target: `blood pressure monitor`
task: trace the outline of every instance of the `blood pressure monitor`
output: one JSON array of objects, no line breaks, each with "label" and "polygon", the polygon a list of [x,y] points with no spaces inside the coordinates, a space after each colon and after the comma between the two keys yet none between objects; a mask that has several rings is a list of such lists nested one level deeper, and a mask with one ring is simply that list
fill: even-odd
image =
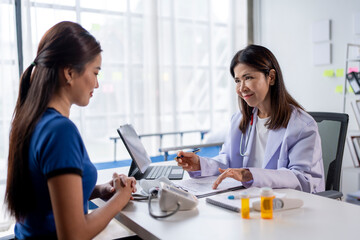
[{"label": "blood pressure monitor", "polygon": [[158,194],[159,204],[161,210],[164,211],[171,211],[176,209],[179,208],[178,210],[190,210],[194,208],[198,205],[198,199],[193,195],[185,191],[169,185],[163,182],[161,182]]}]

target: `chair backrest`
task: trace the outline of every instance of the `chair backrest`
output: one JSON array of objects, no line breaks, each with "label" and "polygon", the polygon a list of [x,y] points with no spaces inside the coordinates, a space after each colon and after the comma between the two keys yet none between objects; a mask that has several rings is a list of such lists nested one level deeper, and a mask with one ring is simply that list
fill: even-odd
[{"label": "chair backrest", "polygon": [[343,155],[346,138],[348,124],[349,118],[348,114],[342,113],[320,112],[308,112],[314,118],[318,125],[319,133],[321,138],[322,152],[324,166],[324,170],[326,183],[325,190],[334,190],[339,191]]}]

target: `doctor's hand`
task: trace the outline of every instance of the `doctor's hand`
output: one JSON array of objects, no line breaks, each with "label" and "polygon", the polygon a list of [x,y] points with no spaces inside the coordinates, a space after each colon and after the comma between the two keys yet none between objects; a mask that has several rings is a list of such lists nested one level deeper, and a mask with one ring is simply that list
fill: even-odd
[{"label": "doctor's hand", "polygon": [[187,152],[179,151],[177,155],[179,157],[175,158],[178,164],[178,166],[182,167],[184,170],[189,171],[196,171],[201,169],[200,164],[200,160],[199,156],[192,152]]},{"label": "doctor's hand", "polygon": [[214,188],[212,189],[216,189],[218,186],[225,178],[230,177],[241,182],[247,182],[253,180],[253,177],[251,173],[248,169],[240,168],[233,168],[223,169],[219,168],[219,172],[221,173],[214,183],[212,187]]}]

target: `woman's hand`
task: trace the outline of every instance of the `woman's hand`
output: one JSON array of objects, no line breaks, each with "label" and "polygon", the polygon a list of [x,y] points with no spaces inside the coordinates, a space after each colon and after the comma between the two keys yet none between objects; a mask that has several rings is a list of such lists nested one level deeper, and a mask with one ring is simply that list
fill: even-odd
[{"label": "woman's hand", "polygon": [[248,169],[240,168],[233,168],[223,169],[219,168],[219,172],[221,173],[214,183],[213,185],[213,189],[216,189],[218,186],[225,178],[230,177],[241,182],[247,182],[253,180],[253,177],[251,173]]},{"label": "woman's hand", "polygon": [[118,173],[113,173],[113,187],[115,190],[113,198],[118,199],[115,201],[119,201],[118,207],[119,206],[120,207],[119,211],[120,210],[125,206],[130,199],[133,199],[132,194],[136,192],[136,180],[132,177],[128,177],[122,174],[120,175],[116,174]]},{"label": "woman's hand", "polygon": [[[122,189],[130,189],[130,192],[134,193],[137,191],[136,186],[136,181],[134,177],[127,177],[126,175],[122,174],[118,175],[117,173],[113,173],[113,175],[112,184],[115,189],[115,191],[122,191]],[[118,185],[119,184],[121,185]]]},{"label": "woman's hand", "polygon": [[176,159],[178,166],[182,167],[184,170],[189,171],[196,171],[201,169],[200,165],[200,161],[199,156],[192,152],[187,152],[179,151],[177,155],[178,156]]}]

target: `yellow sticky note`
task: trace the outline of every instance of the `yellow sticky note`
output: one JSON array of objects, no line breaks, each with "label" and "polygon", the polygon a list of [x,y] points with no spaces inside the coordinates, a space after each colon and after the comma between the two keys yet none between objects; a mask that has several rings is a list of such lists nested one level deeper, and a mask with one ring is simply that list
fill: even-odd
[{"label": "yellow sticky note", "polygon": [[333,77],[334,75],[334,70],[330,69],[326,70],[324,70],[323,75],[325,77]]},{"label": "yellow sticky note", "polygon": [[336,69],[336,77],[343,77],[344,75],[344,69]]},{"label": "yellow sticky note", "polygon": [[343,85],[337,85],[335,89],[335,92],[338,93],[343,93]]}]

